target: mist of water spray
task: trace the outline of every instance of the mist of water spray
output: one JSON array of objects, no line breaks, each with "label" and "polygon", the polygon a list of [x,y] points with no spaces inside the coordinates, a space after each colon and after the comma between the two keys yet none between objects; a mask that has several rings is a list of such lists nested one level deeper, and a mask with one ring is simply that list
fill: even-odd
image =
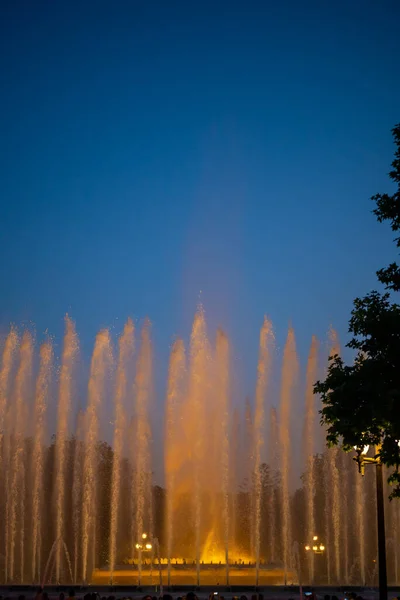
[{"label": "mist of water spray", "polygon": [[85,413],[80,410],[77,416],[77,421],[74,452],[73,467],[72,503],[72,524],[74,536],[74,558],[73,579],[74,583],[78,581],[78,570],[79,548],[79,543],[81,535],[81,515],[82,493],[82,487],[83,473],[82,469],[84,456],[83,447],[83,439],[85,428]]},{"label": "mist of water spray", "polygon": [[[269,426],[268,445],[268,455],[271,465],[273,475],[278,471],[279,465],[279,431],[277,413],[275,407],[271,407],[270,410]],[[268,498],[269,535],[269,560],[271,563],[275,562],[276,556],[276,540],[277,536],[276,507],[274,493],[273,488]]]},{"label": "mist of water spray", "polygon": [[217,330],[216,349],[216,369],[217,373],[216,398],[218,405],[221,418],[221,424],[219,429],[220,451],[220,479],[222,486],[222,518],[224,533],[225,559],[226,571],[226,584],[229,585],[229,436],[228,428],[229,426],[229,356],[230,352],[228,339],[221,329]]},{"label": "mist of water spray", "polygon": [[49,397],[49,389],[52,373],[53,348],[51,342],[47,341],[41,345],[40,352],[40,366],[36,384],[34,415],[34,444],[32,458],[33,488],[32,509],[32,560],[31,567],[32,581],[40,581],[40,570],[41,558],[42,536],[43,473],[44,465],[43,465],[46,422],[46,414]]},{"label": "mist of water spray", "polygon": [[323,459],[324,461],[324,535],[326,546],[327,584],[331,586],[331,564],[332,560],[331,525],[332,503],[332,497],[331,482],[329,474],[330,468],[330,462],[331,458],[328,452],[326,452]]},{"label": "mist of water spray", "polygon": [[290,327],[288,333],[287,339],[284,350],[282,372],[280,407],[280,432],[282,491],[282,536],[283,558],[285,573],[290,565],[292,542],[289,490],[290,472],[291,435],[290,430],[290,420],[292,404],[293,399],[298,376],[298,362],[295,341],[294,330]]},{"label": "mist of water spray", "polygon": [[[15,570],[15,549],[17,537],[20,543],[20,576],[23,580],[25,532],[24,525],[24,512],[22,512],[23,519],[17,519],[18,510],[23,511],[23,506],[25,490],[25,473],[24,462],[25,452],[26,412],[25,408],[28,398],[32,374],[33,352],[33,337],[27,330],[23,335],[20,348],[19,364],[17,373],[15,386],[14,441],[12,451],[11,478],[11,491],[9,519],[10,536],[9,568],[8,570],[10,579],[14,580]],[[19,523],[19,531],[16,530]]]},{"label": "mist of water spray", "polygon": [[264,444],[264,435],[265,405],[269,374],[271,366],[271,347],[274,339],[273,335],[272,324],[265,316],[264,321],[260,331],[259,350],[255,403],[253,436],[254,442],[254,478],[255,500],[255,547],[256,569],[256,585],[258,585],[258,579],[260,560],[261,517],[262,481],[261,472],[262,452]]},{"label": "mist of water spray", "polygon": [[346,463],[348,456],[342,451],[339,456],[340,486],[341,490],[340,523],[340,556],[342,559],[341,569],[343,582],[347,585],[349,582],[349,517],[348,511],[349,495],[349,488],[348,471],[346,468]]},{"label": "mist of water spray", "polygon": [[[315,399],[313,391],[313,386],[317,380],[318,368],[318,343],[317,338],[313,335],[307,363],[306,382],[306,394],[305,421],[303,435],[304,462],[306,469],[306,479],[305,483],[306,495],[307,517],[307,538],[309,544],[315,534],[315,511],[314,506],[315,484],[314,463],[315,445],[314,447],[316,410],[315,409]],[[314,580],[314,552],[309,552],[309,578],[312,583]]]},{"label": "mist of water spray", "polygon": [[9,550],[9,522],[10,500],[10,470],[9,466],[10,458],[10,435],[4,436],[6,410],[7,412],[10,387],[11,374],[15,355],[18,344],[18,336],[16,330],[12,327],[6,339],[2,355],[2,363],[0,373],[0,477],[3,476],[2,484],[4,492],[0,498],[0,506],[5,513],[4,536],[5,548],[4,546],[5,565],[4,570],[5,582],[9,581],[8,580]]},{"label": "mist of water spray", "polygon": [[240,479],[242,463],[241,458],[241,447],[239,441],[241,436],[240,415],[238,408],[235,408],[233,412],[230,440],[231,439],[229,460],[230,466],[230,482],[229,484],[231,492],[230,497],[230,513],[232,516],[230,520],[230,544],[232,548],[235,548],[235,542],[238,532],[236,515],[238,511],[238,505],[235,491],[238,489]]},{"label": "mist of water spray", "polygon": [[[78,349],[78,340],[74,323],[66,314],[65,321],[65,329],[64,342],[61,363],[58,403],[57,428],[55,451],[56,495],[55,496],[56,520],[56,539],[63,539],[64,533],[65,499],[66,455],[67,440],[73,390],[73,371]],[[56,580],[60,581],[60,575],[61,545],[57,544],[55,552],[55,564]]]},{"label": "mist of water spray", "polygon": [[363,479],[356,469],[354,469],[355,481],[355,493],[356,509],[355,513],[356,525],[356,537],[358,549],[358,554],[360,570],[360,578],[362,585],[366,585],[365,542],[365,501]]},{"label": "mist of water spray", "polygon": [[120,499],[121,464],[122,458],[125,417],[124,404],[127,393],[127,370],[130,365],[130,361],[133,357],[134,343],[134,325],[132,320],[128,319],[119,340],[118,359],[114,400],[115,411],[114,432],[114,449],[112,471],[111,494],[110,540],[110,573],[112,579],[115,566],[117,543],[118,518]]},{"label": "mist of water spray", "polygon": [[[254,478],[255,445],[253,415],[249,397],[246,397],[245,402],[245,409],[244,413],[245,425],[245,441],[246,457],[245,470],[246,474],[250,474],[252,479]],[[253,553],[256,545],[255,538],[256,538],[255,531],[255,514],[256,492],[252,481],[247,481],[247,485],[249,486],[250,496],[250,507],[249,505],[250,513],[250,553]]]},{"label": "mist of water spray", "polygon": [[[149,404],[151,396],[152,370],[152,348],[150,334],[150,321],[146,319],[141,330],[140,347],[137,363],[135,381],[136,396],[135,401],[136,428],[135,445],[136,466],[133,491],[136,501],[135,522],[137,539],[141,544],[144,531],[145,507],[148,507],[151,501],[150,466],[150,443]],[[139,552],[138,578],[140,584],[142,564],[141,552]],[[135,540],[132,538],[132,549],[135,545]]]},{"label": "mist of water spray", "polygon": [[173,542],[174,526],[174,511],[175,479],[177,466],[179,465],[179,457],[176,456],[176,440],[178,435],[177,426],[179,415],[178,410],[182,392],[183,378],[185,371],[185,352],[183,340],[177,338],[174,343],[171,351],[168,378],[166,402],[165,425],[165,475],[167,491],[166,522],[167,549],[168,569],[168,585],[170,585],[171,573],[171,562]]},{"label": "mist of water spray", "polygon": [[12,327],[6,339],[2,356],[2,364],[0,372],[0,473],[3,473],[2,453],[5,417],[10,384],[10,377],[14,358],[18,343],[18,336],[16,330]]},{"label": "mist of water spray", "polygon": [[[339,473],[337,465],[338,455],[338,450],[335,446],[328,451],[328,486],[331,496],[331,508],[333,536],[334,562],[334,569],[336,582],[340,582],[341,578],[340,551],[340,494]],[[330,356],[340,355],[340,347],[337,332],[331,328],[329,333],[330,345]]]},{"label": "mist of water spray", "polygon": [[189,395],[188,399],[190,414],[189,429],[193,438],[193,465],[194,487],[193,493],[195,540],[195,548],[197,579],[197,584],[200,584],[201,521],[202,506],[201,501],[201,484],[204,448],[204,408],[203,403],[206,391],[208,356],[208,344],[204,311],[200,306],[195,316],[192,329],[190,344]]},{"label": "mist of water spray", "polygon": [[109,330],[100,330],[96,337],[91,363],[90,376],[88,388],[87,426],[85,440],[85,449],[83,481],[82,526],[82,574],[83,582],[87,581],[88,558],[90,536],[92,536],[92,544],[95,545],[95,540],[93,540],[96,523],[96,480],[95,476],[96,470],[96,449],[99,438],[99,423],[101,407],[105,391],[106,378],[111,366],[112,357]]},{"label": "mist of water spray", "polygon": [[[92,580],[96,584],[115,574],[116,556],[131,544],[141,543],[140,534],[146,532],[154,550],[159,548],[152,536],[151,414],[152,354],[148,322],[143,327],[139,356],[132,374],[129,330],[132,325],[129,320],[119,341],[119,357],[113,380],[106,378],[112,361],[108,331],[98,333],[91,362],[87,409],[75,419],[74,435],[70,436],[68,421],[80,399],[71,400],[79,388],[71,365],[68,397],[57,409],[67,426],[57,424],[65,441],[63,492],[65,508],[61,530],[67,539],[57,538],[57,522],[49,523],[52,505],[60,490],[56,473],[57,445],[47,444],[47,425],[55,422],[49,384],[52,373],[51,342],[42,344],[35,386],[31,377],[33,337],[25,333],[20,347],[14,329],[5,340],[0,375],[1,490],[0,503],[6,504],[0,522],[1,555],[5,555],[4,572],[7,582],[32,581]],[[260,562],[284,562],[287,571],[294,556],[301,565],[299,545],[292,544],[290,513],[293,519],[299,507],[294,501],[289,508],[289,481],[293,493],[294,473],[290,473],[290,463],[297,460],[298,446],[290,441],[290,420],[297,416],[302,394],[296,387],[297,361],[293,332],[289,332],[284,354],[279,413],[266,402],[270,395],[268,371],[271,352],[263,359],[261,340],[254,417],[249,402],[232,407],[229,402],[236,378],[230,367],[230,344],[222,330],[217,333],[215,347],[208,343],[204,314],[201,308],[195,316],[190,345],[190,363],[186,372],[183,342],[178,339],[172,347],[167,386],[164,459],[166,486],[165,512],[161,512],[162,496],[154,495],[157,519],[155,525],[165,522],[166,536],[160,540],[168,558],[169,581],[173,585],[183,570],[171,566],[172,555],[196,564],[197,582],[207,583],[211,577],[233,579],[233,575],[263,584],[278,573]],[[311,390],[316,376],[316,342],[313,338],[308,361],[303,439],[306,469],[303,484],[305,495],[305,524],[292,522],[305,541],[324,528],[329,582],[370,580],[371,549],[376,543],[374,504],[373,469],[367,472],[364,480],[351,469],[352,461],[340,452],[335,458],[331,450],[310,461],[317,448],[317,422]],[[387,506],[389,555],[388,567],[390,582],[399,576],[399,554],[396,534],[400,529],[400,514]],[[102,404],[109,399],[114,398],[115,420],[104,406],[104,424],[112,420],[114,435],[111,445],[99,441]],[[152,567],[142,569],[139,552],[139,572],[146,585],[152,578]],[[127,430],[128,419],[125,412],[128,405],[134,410],[131,429]],[[324,577],[322,564],[315,558],[315,577]],[[91,568],[105,564],[108,546],[110,570]],[[73,562],[70,566],[66,544],[70,545]],[[136,577],[136,554],[130,582]],[[185,577],[196,569],[186,564]],[[130,456],[125,456],[125,444],[130,442]],[[271,471],[264,469],[264,454]],[[61,549],[57,576],[56,558]],[[61,356],[62,367],[69,362]],[[164,568],[159,566],[160,582]],[[60,403],[61,389],[55,401]],[[51,548],[49,557],[43,551]],[[101,482],[101,495],[96,492]]]}]

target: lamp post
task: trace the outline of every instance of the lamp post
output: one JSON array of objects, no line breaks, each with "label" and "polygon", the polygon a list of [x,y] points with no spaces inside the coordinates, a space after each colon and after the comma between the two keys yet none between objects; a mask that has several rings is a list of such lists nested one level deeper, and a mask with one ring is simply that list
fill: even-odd
[{"label": "lamp post", "polygon": [[141,584],[141,580],[142,560],[142,552],[147,550],[151,550],[152,546],[150,543],[146,542],[147,538],[147,533],[142,533],[140,542],[137,542],[135,546],[138,551],[138,583],[139,587]]},{"label": "lamp post", "polygon": [[325,550],[325,545],[322,543],[318,541],[318,536],[314,534],[313,539],[311,544],[307,543],[305,546],[305,550],[308,552],[312,551],[315,554],[323,554]]},{"label": "lamp post", "polygon": [[[319,539],[317,535],[313,535],[312,542],[306,543],[304,547],[305,551],[307,552],[310,559],[313,555],[317,555],[317,554],[321,555],[324,554],[325,550],[325,545]],[[311,585],[313,585],[315,580],[311,580]]]},{"label": "lamp post", "polygon": [[138,585],[141,586],[141,570],[142,564],[141,560],[143,551],[153,551],[154,547],[156,549],[158,562],[159,571],[160,591],[162,588],[162,575],[160,555],[160,550],[158,538],[153,536],[149,542],[147,533],[142,533],[141,537],[143,541],[137,542],[135,546],[138,551]]},{"label": "lamp post", "polygon": [[387,584],[386,547],[385,532],[384,507],[383,480],[383,466],[379,458],[379,448],[375,446],[375,457],[366,457],[370,446],[366,445],[361,448],[354,447],[358,455],[353,459],[358,463],[359,472],[363,477],[366,464],[372,464],[376,466],[377,521],[378,541],[379,590],[379,600],[387,600],[388,589]]}]

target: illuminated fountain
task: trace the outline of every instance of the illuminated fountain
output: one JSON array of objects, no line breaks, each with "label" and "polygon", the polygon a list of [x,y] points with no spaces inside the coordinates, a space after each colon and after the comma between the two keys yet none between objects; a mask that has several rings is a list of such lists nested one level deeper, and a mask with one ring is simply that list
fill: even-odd
[{"label": "illuminated fountain", "polygon": [[[68,316],[65,321],[65,337],[58,366],[52,341],[45,339],[37,355],[33,334],[12,328],[3,342],[0,370],[0,486],[4,492],[0,497],[0,583],[25,582],[76,582],[150,584],[234,584],[260,585],[290,583],[373,583],[376,540],[373,475],[359,478],[350,456],[324,448],[316,397],[312,394],[313,382],[323,374],[328,353],[340,352],[336,333],[331,331],[328,346],[312,338],[307,364],[300,370],[294,329],[290,327],[281,357],[276,349],[272,324],[266,317],[260,328],[258,363],[254,367],[254,397],[238,398],[235,350],[223,330],[209,334],[203,309],[198,308],[188,343],[177,337],[172,345],[165,394],[156,391],[150,321],[137,326],[129,318],[118,341],[105,328],[97,333],[86,384],[75,325]],[[389,562],[389,580],[394,584],[400,573],[400,503],[392,502],[386,508],[393,558]],[[310,541],[317,532],[319,541],[315,552]]]}]

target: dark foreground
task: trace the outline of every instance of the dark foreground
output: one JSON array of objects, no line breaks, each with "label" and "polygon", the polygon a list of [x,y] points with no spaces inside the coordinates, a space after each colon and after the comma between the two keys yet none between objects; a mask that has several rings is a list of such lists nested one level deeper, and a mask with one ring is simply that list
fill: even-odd
[{"label": "dark foreground", "polygon": [[[169,593],[174,600],[181,598],[189,591],[194,591],[200,600],[208,600],[210,594],[216,592],[226,600],[231,600],[245,596],[249,600],[256,591],[255,586],[202,586],[198,588],[191,586],[174,586],[170,588],[165,587],[160,591],[159,586],[109,586],[90,585],[86,587],[74,586],[75,594],[75,600],[82,600],[88,592],[98,593],[100,599],[108,599],[111,595],[117,600],[141,599],[149,595],[158,599],[163,594]],[[315,586],[313,590],[319,600],[323,600],[326,595],[335,596],[340,600],[346,599],[352,591],[365,600],[374,600],[378,598],[378,588],[346,587]],[[298,599],[302,596],[299,586],[260,586],[257,591],[270,600],[283,600]],[[36,586],[18,585],[0,586],[0,596],[4,600],[24,596],[25,600],[34,599],[36,592]],[[50,600],[58,600],[62,591],[67,599],[68,591],[73,586],[46,586],[45,588]],[[395,587],[389,587],[388,596],[389,600],[400,598],[400,586]],[[308,598],[303,594],[312,589],[304,585],[302,589],[304,600]]]}]

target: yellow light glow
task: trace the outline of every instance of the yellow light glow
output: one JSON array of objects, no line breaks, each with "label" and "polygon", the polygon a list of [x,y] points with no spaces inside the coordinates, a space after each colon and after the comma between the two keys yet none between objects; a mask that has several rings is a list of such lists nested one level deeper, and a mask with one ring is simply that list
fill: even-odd
[{"label": "yellow light glow", "polygon": [[150,550],[152,548],[152,544],[148,543],[147,543],[145,547],[146,547],[146,549]]},{"label": "yellow light glow", "polygon": [[314,535],[313,537],[313,541],[314,541],[318,540],[318,536]]},{"label": "yellow light glow", "polygon": [[362,455],[366,455],[368,453],[369,449],[369,445],[366,445],[361,448],[359,448],[356,446],[354,446],[354,449],[358,452],[359,450]]},{"label": "yellow light glow", "polygon": [[313,551],[317,551],[318,550],[318,546],[313,546]]},{"label": "yellow light glow", "polygon": [[320,545],[319,549],[322,551],[326,550],[325,549],[325,546],[324,545]]},{"label": "yellow light glow", "polygon": [[147,539],[147,533],[143,533],[142,535],[142,539]]},{"label": "yellow light glow", "polygon": [[140,549],[141,547],[142,546],[138,543],[136,543],[136,549]]},{"label": "yellow light glow", "polygon": [[309,551],[310,550],[310,546],[308,545],[306,545],[305,548],[306,551]]}]

